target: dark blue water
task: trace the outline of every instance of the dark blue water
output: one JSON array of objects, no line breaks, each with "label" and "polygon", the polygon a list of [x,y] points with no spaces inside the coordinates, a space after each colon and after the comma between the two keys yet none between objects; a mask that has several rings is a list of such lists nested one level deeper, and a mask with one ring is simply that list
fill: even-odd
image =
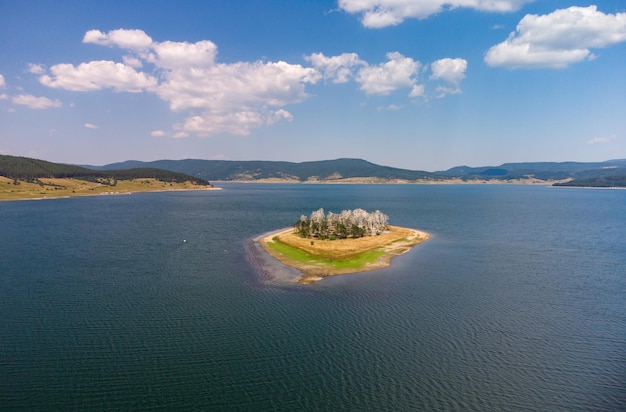
[{"label": "dark blue water", "polygon": [[[221,191],[159,193],[0,203],[0,410],[99,409],[308,410],[611,411],[626,410],[626,191],[510,186],[319,185],[230,185]],[[391,224],[422,229],[434,235],[428,242],[395,259],[391,267],[368,273],[335,277],[310,286],[288,285],[260,276],[245,244],[254,235],[291,225],[299,216],[320,208],[336,212],[352,208],[379,209],[389,215]]]}]

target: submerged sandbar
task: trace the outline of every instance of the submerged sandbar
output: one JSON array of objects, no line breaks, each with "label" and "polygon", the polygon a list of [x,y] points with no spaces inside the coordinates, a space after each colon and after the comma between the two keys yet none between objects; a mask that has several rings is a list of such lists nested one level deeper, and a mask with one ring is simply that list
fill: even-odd
[{"label": "submerged sandbar", "polygon": [[303,275],[297,282],[307,284],[321,280],[325,277],[343,274],[355,273],[379,269],[389,266],[393,257],[408,252],[412,247],[425,241],[430,237],[428,233],[414,229],[393,226],[389,226],[387,230],[379,235],[345,239],[327,240],[304,238],[295,233],[294,228],[289,228],[260,237],[257,242],[267,253],[284,264],[298,270]]}]

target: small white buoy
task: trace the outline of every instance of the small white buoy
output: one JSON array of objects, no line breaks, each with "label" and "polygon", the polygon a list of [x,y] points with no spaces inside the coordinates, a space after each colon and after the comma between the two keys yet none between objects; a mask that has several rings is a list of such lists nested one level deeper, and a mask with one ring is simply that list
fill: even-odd
[{"label": "small white buoy", "polygon": [[185,239],[183,239],[183,243],[186,243],[188,241]]}]

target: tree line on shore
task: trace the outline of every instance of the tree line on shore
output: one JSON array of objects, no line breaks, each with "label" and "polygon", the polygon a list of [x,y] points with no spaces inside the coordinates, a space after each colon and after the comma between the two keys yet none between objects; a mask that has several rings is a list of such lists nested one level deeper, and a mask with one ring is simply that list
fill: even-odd
[{"label": "tree line on shore", "polygon": [[338,214],[331,212],[325,213],[323,207],[318,210],[313,212],[308,216],[302,215],[299,220],[294,223],[294,229],[297,234],[305,238],[332,239],[359,238],[365,236],[376,236],[388,229],[388,216],[378,210],[370,213],[360,208],[353,210],[344,210]]}]

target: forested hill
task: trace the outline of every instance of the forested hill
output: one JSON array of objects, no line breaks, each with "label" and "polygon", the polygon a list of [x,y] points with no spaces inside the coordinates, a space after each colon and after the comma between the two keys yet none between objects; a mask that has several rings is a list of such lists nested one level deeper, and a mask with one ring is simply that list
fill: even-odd
[{"label": "forested hill", "polygon": [[462,166],[439,172],[418,171],[382,166],[360,159],[342,159],[296,163],[281,161],[237,161],[192,159],[182,160],[162,160],[150,162],[130,161],[102,166],[74,166],[21,157],[0,155],[0,175],[23,180],[45,177],[70,177],[86,180],[105,178],[125,179],[150,178],[168,182],[192,181],[201,184],[208,184],[207,180],[216,181],[241,181],[278,180],[308,182],[356,181],[371,182],[382,182],[405,181],[410,182],[471,181],[511,181],[529,179],[540,182],[571,181],[568,185],[581,186],[625,186],[626,176],[626,159],[592,163],[574,162],[508,163],[498,166],[472,167]]},{"label": "forested hill", "polygon": [[510,181],[529,179],[546,182],[567,180],[590,179],[584,182],[587,186],[595,181],[602,184],[607,177],[612,182],[621,182],[613,176],[626,176],[626,159],[592,163],[578,162],[553,162],[507,163],[497,166],[473,167],[462,166],[439,172],[430,172],[409,170],[377,165],[360,159],[343,159],[297,163],[280,161],[236,161],[191,159],[183,160],[162,160],[151,162],[130,161],[98,167],[98,169],[122,169],[140,167],[155,167],[184,173],[204,179],[224,181],[278,179],[297,181],[339,181],[348,179],[372,179],[376,181],[443,181],[453,179],[464,181],[487,181],[491,180]]},{"label": "forested hill", "polygon": [[127,180],[143,178],[152,178],[160,181],[180,183],[190,181],[200,185],[209,185],[209,182],[197,177],[192,176],[182,173],[163,169],[153,168],[133,168],[121,170],[95,170],[84,167],[56,163],[30,158],[4,155],[0,155],[0,175],[9,178],[14,179],[31,181],[41,178],[71,178],[90,181],[101,179],[110,179]]},{"label": "forested hill", "polygon": [[102,166],[101,169],[121,169],[133,167],[156,167],[184,173],[204,179],[224,181],[276,179],[299,181],[329,181],[356,178],[371,178],[383,180],[405,180],[412,181],[420,179],[436,179],[433,173],[409,170],[377,165],[360,159],[342,159],[296,163],[281,161],[237,161],[189,159],[185,160],[164,160],[149,162],[130,161]]}]

